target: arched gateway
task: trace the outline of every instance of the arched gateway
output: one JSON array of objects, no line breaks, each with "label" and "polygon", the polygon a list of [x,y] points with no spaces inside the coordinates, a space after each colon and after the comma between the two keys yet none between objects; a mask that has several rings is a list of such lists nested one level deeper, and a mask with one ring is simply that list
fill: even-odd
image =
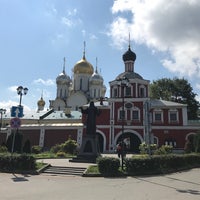
[{"label": "arched gateway", "polygon": [[135,131],[130,131],[126,130],[126,132],[125,130],[122,136],[122,132],[119,132],[116,137],[115,140],[115,142],[116,146],[120,141],[124,140],[124,141],[126,144],[127,148],[127,152],[130,153],[139,153],[139,147],[140,145],[143,141],[143,139],[140,134]]}]

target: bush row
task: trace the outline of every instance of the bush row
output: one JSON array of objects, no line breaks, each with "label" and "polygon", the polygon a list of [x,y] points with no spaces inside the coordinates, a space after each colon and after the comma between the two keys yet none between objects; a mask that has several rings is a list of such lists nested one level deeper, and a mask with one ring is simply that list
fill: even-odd
[{"label": "bush row", "polygon": [[97,161],[98,167],[99,172],[104,175],[107,176],[114,176],[118,174],[119,173],[120,161],[118,158],[108,157],[99,157]]},{"label": "bush row", "polygon": [[0,156],[0,171],[4,172],[15,171],[30,171],[35,170],[36,166],[36,161],[34,157],[29,155],[23,155],[15,154],[11,156],[10,154],[3,154],[1,155]]},{"label": "bush row", "polygon": [[200,166],[200,155],[198,154],[190,154],[178,155],[171,154],[167,155],[157,155],[149,157],[133,157],[125,160],[126,166],[126,172],[131,175],[138,175],[157,174],[166,173],[178,171],[191,168],[198,167]]},{"label": "bush row", "polygon": [[[158,174],[174,172],[186,169],[188,169],[196,167],[200,167],[200,154],[184,154],[182,155],[171,154],[167,155],[163,155],[143,156],[134,156],[131,158],[126,158],[125,161],[125,169],[124,173],[130,175],[143,175]],[[102,175],[107,176],[112,176],[119,175],[120,171],[120,161],[118,158],[104,157],[100,157],[97,162],[99,171]]]}]

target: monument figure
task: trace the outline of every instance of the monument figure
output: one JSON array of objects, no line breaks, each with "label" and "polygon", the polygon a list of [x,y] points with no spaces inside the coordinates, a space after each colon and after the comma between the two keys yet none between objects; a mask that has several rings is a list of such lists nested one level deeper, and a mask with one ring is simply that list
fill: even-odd
[{"label": "monument figure", "polygon": [[79,153],[78,153],[77,157],[72,159],[72,162],[89,162],[96,163],[96,159],[99,155],[100,157],[100,151],[99,147],[98,136],[96,133],[96,118],[99,114],[100,116],[100,110],[95,106],[93,101],[91,101],[89,107],[85,109],[84,109],[81,107],[79,107],[82,113],[87,115],[86,132],[86,133],[87,134],[83,135],[82,142]]},{"label": "monument figure", "polygon": [[87,114],[86,132],[87,135],[92,135],[96,134],[96,116],[99,116],[100,114],[100,110],[95,106],[93,101],[92,101],[87,109],[82,109],[84,108],[80,107],[81,111],[83,114]]}]

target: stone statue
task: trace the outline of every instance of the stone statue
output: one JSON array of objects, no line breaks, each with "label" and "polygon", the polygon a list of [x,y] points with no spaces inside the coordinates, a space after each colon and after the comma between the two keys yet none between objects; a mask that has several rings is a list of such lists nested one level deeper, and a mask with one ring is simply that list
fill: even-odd
[{"label": "stone statue", "polygon": [[100,114],[100,110],[95,106],[93,100],[92,102],[91,100],[90,105],[87,109],[82,109],[84,108],[80,107],[81,111],[83,114],[87,114],[87,118],[86,133],[88,135],[92,135],[96,134],[96,116],[99,116]]}]

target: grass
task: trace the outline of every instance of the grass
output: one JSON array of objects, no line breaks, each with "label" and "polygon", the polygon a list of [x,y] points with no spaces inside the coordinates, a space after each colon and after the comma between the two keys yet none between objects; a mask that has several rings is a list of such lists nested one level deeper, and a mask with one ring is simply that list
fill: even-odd
[{"label": "grass", "polygon": [[87,174],[100,174],[99,169],[98,171],[98,166],[96,165],[92,165],[88,167],[86,173]]},{"label": "grass", "polygon": [[76,155],[66,154],[67,153],[63,154],[62,155],[61,157],[54,153],[50,152],[41,152],[43,153],[36,154],[32,154],[32,156],[33,156],[37,159],[46,159],[61,158],[71,158],[75,156]]},{"label": "grass", "polygon": [[48,164],[41,162],[40,162],[36,162],[36,170],[42,169],[42,168]]}]

